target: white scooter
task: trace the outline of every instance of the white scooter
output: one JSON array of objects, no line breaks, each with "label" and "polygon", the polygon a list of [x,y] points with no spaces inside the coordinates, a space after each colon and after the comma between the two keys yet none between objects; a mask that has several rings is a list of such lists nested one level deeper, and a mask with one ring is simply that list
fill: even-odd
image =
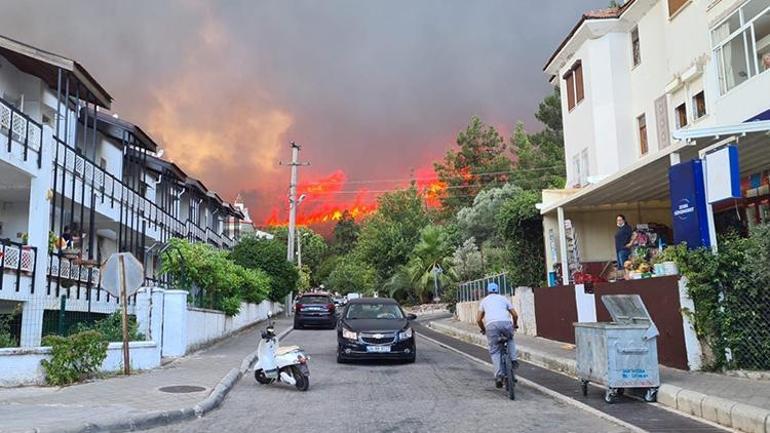
[{"label": "white scooter", "polygon": [[277,381],[286,383],[294,386],[301,391],[307,391],[309,387],[309,370],[308,363],[309,357],[299,346],[279,347],[279,342],[275,335],[274,326],[270,315],[266,329],[262,334],[262,338],[258,347],[258,361],[254,367],[255,380],[261,384],[269,384]]}]

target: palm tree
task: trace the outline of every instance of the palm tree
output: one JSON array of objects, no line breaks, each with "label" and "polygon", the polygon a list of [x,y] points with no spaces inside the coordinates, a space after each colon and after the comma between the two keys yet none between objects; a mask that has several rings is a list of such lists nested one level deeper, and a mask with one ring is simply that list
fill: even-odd
[{"label": "palm tree", "polygon": [[[414,248],[410,259],[405,270],[412,283],[415,293],[419,299],[424,300],[429,294],[435,290],[435,278],[440,283],[441,287],[447,287],[455,278],[452,260],[452,249],[447,239],[447,235],[441,227],[433,225],[429,225],[422,230],[420,240]],[[440,269],[441,273],[436,273],[435,269]]]}]

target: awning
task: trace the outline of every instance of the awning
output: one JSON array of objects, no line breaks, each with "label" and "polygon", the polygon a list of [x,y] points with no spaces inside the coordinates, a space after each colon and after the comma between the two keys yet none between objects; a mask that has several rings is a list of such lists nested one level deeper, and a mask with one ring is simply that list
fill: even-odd
[{"label": "awning", "polygon": [[571,209],[588,209],[603,206],[619,206],[635,203],[669,200],[668,170],[672,163],[672,155],[677,154],[680,161],[686,161],[699,157],[699,152],[716,144],[738,143],[742,176],[752,174],[770,168],[770,121],[756,121],[721,127],[679,130],[673,133],[675,144],[661,151],[643,158],[620,171],[594,184],[580,189],[575,193],[559,200],[544,204],[540,210],[543,215],[555,212],[558,208]]}]

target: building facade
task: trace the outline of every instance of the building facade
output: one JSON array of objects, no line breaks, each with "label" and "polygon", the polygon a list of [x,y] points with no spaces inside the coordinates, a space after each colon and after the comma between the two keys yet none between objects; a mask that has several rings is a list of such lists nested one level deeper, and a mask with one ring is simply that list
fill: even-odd
[{"label": "building facade", "polygon": [[[669,228],[673,225],[667,169],[673,164],[702,157],[702,152],[721,140],[729,139],[739,147],[741,154],[741,175],[746,178],[759,177],[759,186],[768,184],[766,170],[770,168],[769,140],[765,132],[770,112],[770,0],[628,0],[619,7],[585,13],[548,61],[544,71],[561,91],[564,129],[567,184],[565,189],[544,191],[542,207],[548,270],[553,271],[558,263],[570,263],[558,273],[563,280],[570,278],[568,269],[581,262],[603,267],[616,256],[613,239],[615,214],[624,213],[632,224],[650,224]],[[717,224],[731,224],[730,218],[716,207]],[[742,209],[749,220],[765,221],[768,217]]]},{"label": "building facade", "polygon": [[118,309],[118,301],[100,288],[99,267],[114,252],[131,252],[144,264],[147,284],[157,284],[160,255],[171,238],[185,238],[223,248],[233,248],[238,234],[229,230],[224,221],[243,219],[243,214],[174,164],[158,157],[158,144],[139,127],[107,113],[113,100],[104,88],[77,62],[0,36],[0,224],[0,271],[0,313],[20,312],[19,333],[21,346],[39,346],[41,337],[58,317],[63,304],[67,313],[106,314]]}]

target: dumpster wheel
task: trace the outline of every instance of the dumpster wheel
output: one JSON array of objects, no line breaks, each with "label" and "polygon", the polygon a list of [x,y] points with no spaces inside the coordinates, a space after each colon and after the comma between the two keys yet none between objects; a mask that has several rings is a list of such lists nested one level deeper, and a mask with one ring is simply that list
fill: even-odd
[{"label": "dumpster wheel", "polygon": [[644,398],[645,402],[650,402],[650,403],[658,401],[657,400],[657,398],[658,388],[647,388],[646,393],[645,391]]},{"label": "dumpster wheel", "polygon": [[605,394],[604,399],[606,403],[611,404],[615,403],[619,397],[618,393],[618,389],[614,388],[608,388],[605,392]]}]

